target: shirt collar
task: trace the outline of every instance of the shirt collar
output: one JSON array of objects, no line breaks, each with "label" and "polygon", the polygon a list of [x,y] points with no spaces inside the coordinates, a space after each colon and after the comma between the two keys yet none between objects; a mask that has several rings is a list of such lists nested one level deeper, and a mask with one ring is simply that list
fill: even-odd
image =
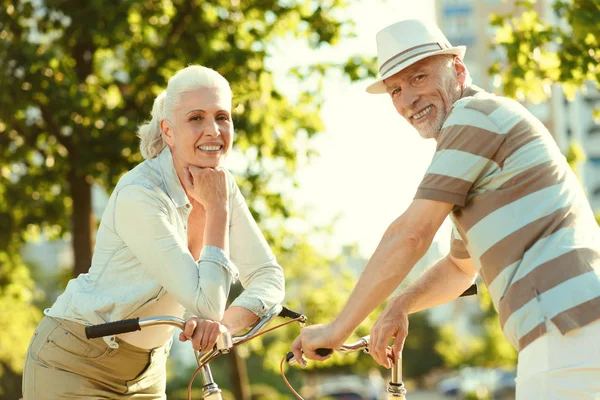
[{"label": "shirt collar", "polygon": [[162,177],[164,181],[167,193],[177,207],[182,207],[190,203],[188,198],[176,172],[171,152],[169,147],[167,145],[157,157]]},{"label": "shirt collar", "polygon": [[470,85],[465,91],[462,97],[469,97],[474,96],[482,92],[486,92],[483,89],[475,85]]}]

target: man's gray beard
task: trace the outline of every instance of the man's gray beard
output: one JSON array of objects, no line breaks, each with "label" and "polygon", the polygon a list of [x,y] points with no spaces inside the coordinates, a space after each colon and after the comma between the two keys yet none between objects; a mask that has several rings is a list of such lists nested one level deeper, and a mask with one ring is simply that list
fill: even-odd
[{"label": "man's gray beard", "polygon": [[425,139],[437,138],[442,128],[447,115],[445,112],[443,116],[439,112],[433,124],[429,126],[424,130],[418,130],[419,135]]},{"label": "man's gray beard", "polygon": [[[438,114],[434,123],[423,131],[418,131],[419,135],[424,138],[427,139],[433,138],[437,139],[442,129],[444,123],[448,116],[448,113],[442,103],[441,108],[437,108]],[[455,87],[452,81],[448,81],[446,87],[447,91],[451,96],[451,100],[450,104],[453,104],[457,101],[462,97],[463,88]]]}]

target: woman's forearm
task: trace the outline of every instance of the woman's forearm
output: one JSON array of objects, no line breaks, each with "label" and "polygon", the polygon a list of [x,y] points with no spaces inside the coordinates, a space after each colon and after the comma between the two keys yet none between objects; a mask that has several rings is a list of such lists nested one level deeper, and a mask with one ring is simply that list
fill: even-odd
[{"label": "woman's forearm", "polygon": [[232,306],[225,311],[223,318],[221,322],[228,330],[232,335],[248,327],[254,323],[258,320],[258,316],[252,312],[242,307]]},{"label": "woman's forearm", "polygon": [[204,233],[204,245],[210,245],[221,248],[226,253],[228,252],[229,244],[229,221],[227,209],[223,208],[224,209],[206,210],[206,223]]}]

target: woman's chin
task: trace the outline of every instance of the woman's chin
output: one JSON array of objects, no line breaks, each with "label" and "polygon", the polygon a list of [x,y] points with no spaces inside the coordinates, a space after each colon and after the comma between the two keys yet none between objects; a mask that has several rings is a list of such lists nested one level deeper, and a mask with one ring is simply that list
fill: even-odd
[{"label": "woman's chin", "polygon": [[220,160],[203,160],[199,161],[196,161],[192,163],[189,164],[193,165],[199,168],[216,168],[220,166]]}]

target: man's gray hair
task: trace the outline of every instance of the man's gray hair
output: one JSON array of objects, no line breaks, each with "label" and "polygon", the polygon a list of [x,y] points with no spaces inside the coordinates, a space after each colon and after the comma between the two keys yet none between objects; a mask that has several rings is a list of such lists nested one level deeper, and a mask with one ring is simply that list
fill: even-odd
[{"label": "man's gray hair", "polygon": [[[451,54],[446,54],[442,55],[437,56],[440,63],[446,65],[444,66],[449,66],[454,62],[454,58],[458,56],[456,56]],[[465,70],[466,74],[464,84],[465,87],[468,87],[472,85],[472,78],[468,70],[465,65]]]},{"label": "man's gray hair", "polygon": [[169,79],[166,89],[159,94],[154,101],[151,113],[151,119],[145,122],[138,127],[137,135],[140,139],[140,149],[142,156],[146,159],[154,158],[165,148],[166,144],[163,138],[160,124],[163,119],[168,120],[174,110],[177,106],[182,93],[202,88],[216,88],[228,94],[231,99],[231,90],[228,81],[216,71],[210,68],[198,65],[192,65],[178,71],[176,74]]}]

